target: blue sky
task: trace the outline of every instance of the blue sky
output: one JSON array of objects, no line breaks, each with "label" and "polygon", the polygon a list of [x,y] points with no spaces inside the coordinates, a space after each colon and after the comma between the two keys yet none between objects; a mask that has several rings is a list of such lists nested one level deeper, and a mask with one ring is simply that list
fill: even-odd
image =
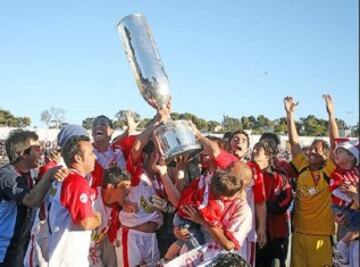
[{"label": "blue sky", "polygon": [[145,15],[150,25],[169,79],[173,98],[173,110],[177,112],[190,112],[208,120],[221,120],[224,114],[235,117],[263,114],[273,120],[284,115],[282,100],[284,96],[291,95],[300,101],[297,117],[313,114],[326,119],[326,113],[321,94],[328,92],[334,97],[337,117],[342,118],[349,124],[358,123],[359,93],[359,34],[358,0],[304,0],[238,1],[184,0],[180,1],[138,0],[56,0],[50,1],[1,0],[0,5],[0,107],[9,110],[17,116],[30,116],[35,126],[44,127],[40,120],[40,112],[53,106],[65,109],[67,122],[80,123],[86,117],[104,114],[112,118],[117,111],[123,109],[134,109],[143,117],[152,117],[155,111],[145,103],[137,88],[115,26],[121,18],[131,13],[139,12]]}]

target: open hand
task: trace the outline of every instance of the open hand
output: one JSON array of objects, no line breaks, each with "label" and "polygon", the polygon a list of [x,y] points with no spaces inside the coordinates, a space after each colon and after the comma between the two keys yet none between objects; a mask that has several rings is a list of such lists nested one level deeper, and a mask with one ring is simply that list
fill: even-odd
[{"label": "open hand", "polygon": [[300,102],[295,102],[293,98],[293,97],[288,96],[284,98],[284,103],[285,109],[287,113],[291,113],[294,112],[296,107],[299,103]]},{"label": "open hand", "polygon": [[127,130],[129,133],[130,134],[136,132],[136,130],[138,126],[141,122],[141,120],[140,120],[136,122],[135,119],[135,112],[131,111],[129,111],[125,113],[126,124],[127,126]]},{"label": "open hand", "polygon": [[352,195],[356,195],[358,192],[357,187],[351,184],[344,183],[340,186],[340,190],[347,194],[351,197]]},{"label": "open hand", "polygon": [[321,96],[324,98],[324,99],[326,103],[326,107],[328,114],[333,114],[334,112],[334,104],[331,96],[327,94],[325,94]]},{"label": "open hand", "polygon": [[190,220],[197,224],[201,224],[203,223],[203,219],[202,217],[196,208],[191,206],[184,206],[183,211],[186,215],[186,219]]},{"label": "open hand", "polygon": [[65,179],[69,174],[69,170],[67,168],[59,166],[58,166],[50,170],[54,172],[53,173],[52,177],[54,177],[54,179],[60,182],[64,181]]},{"label": "open hand", "polygon": [[50,150],[50,152],[48,158],[49,156],[49,160],[54,161],[57,163],[59,163],[61,160],[61,153],[59,149],[54,149]]}]

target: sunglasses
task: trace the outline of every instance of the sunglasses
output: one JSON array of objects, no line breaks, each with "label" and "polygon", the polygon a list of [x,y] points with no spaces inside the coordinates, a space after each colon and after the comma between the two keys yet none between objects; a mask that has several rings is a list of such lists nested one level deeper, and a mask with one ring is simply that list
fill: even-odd
[{"label": "sunglasses", "polygon": [[42,147],[39,145],[33,145],[24,150],[24,153],[29,154],[33,148],[35,151],[42,151]]}]

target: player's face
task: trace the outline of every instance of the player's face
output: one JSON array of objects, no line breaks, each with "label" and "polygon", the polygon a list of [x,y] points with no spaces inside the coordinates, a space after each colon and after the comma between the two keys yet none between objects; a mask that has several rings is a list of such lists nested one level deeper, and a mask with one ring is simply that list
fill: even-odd
[{"label": "player's face", "polygon": [[345,165],[343,164],[348,164],[348,162],[352,162],[354,161],[354,157],[345,149],[341,147],[337,149],[336,148],[335,155],[335,163],[340,166]]},{"label": "player's face", "polygon": [[95,164],[96,156],[93,151],[93,147],[91,143],[87,141],[80,141],[79,144],[80,149],[81,161],[78,163],[81,164],[83,169],[86,174],[90,173],[94,170]]},{"label": "player's face", "polygon": [[109,141],[113,132],[108,122],[105,118],[99,118],[94,121],[94,124],[92,130],[92,135],[95,143],[98,142],[105,141],[103,140]]},{"label": "player's face", "polygon": [[131,182],[129,181],[121,181],[116,187],[110,186],[103,190],[103,199],[106,206],[111,206],[115,204],[117,204],[121,206],[122,204],[126,203],[130,190],[130,186]]},{"label": "player's face", "polygon": [[31,169],[39,167],[40,161],[42,159],[43,155],[43,150],[39,141],[37,141],[30,139],[29,143],[29,147],[24,151],[23,157],[26,163],[28,168]]},{"label": "player's face", "polygon": [[256,162],[261,161],[268,161],[269,159],[270,158],[266,155],[265,150],[262,146],[258,145],[255,145],[252,152],[252,160]]},{"label": "player's face", "polygon": [[312,165],[319,165],[323,164],[323,163],[326,158],[326,156],[324,152],[322,143],[320,142],[314,142],[308,150],[306,155],[308,159],[309,164]]},{"label": "player's face", "polygon": [[233,136],[230,141],[230,149],[233,154],[240,159],[245,157],[245,156],[248,151],[248,142],[247,138],[244,134],[240,133],[238,133]]}]

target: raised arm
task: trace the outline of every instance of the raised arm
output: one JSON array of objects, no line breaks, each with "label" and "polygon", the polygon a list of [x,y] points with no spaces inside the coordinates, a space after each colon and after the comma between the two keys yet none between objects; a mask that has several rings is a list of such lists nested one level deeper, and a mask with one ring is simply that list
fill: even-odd
[{"label": "raised arm", "polygon": [[288,96],[284,98],[284,103],[286,114],[288,132],[289,140],[293,157],[297,157],[295,156],[301,153],[301,147],[299,143],[299,137],[296,129],[294,117],[295,108],[298,104],[298,102],[295,102],[293,98]]},{"label": "raised arm", "polygon": [[131,151],[131,156],[133,161],[136,162],[140,157],[141,156],[143,147],[146,145],[154,131],[160,124],[167,121],[170,117],[170,113],[171,111],[169,107],[164,107],[166,108],[160,109],[158,111],[155,120],[140,134],[138,135],[133,147]]},{"label": "raised arm", "polygon": [[131,157],[134,162],[137,162],[139,158],[140,158],[142,154],[142,150],[149,140],[154,130],[157,128],[158,124],[155,120],[154,122],[147,127],[142,133],[137,136],[134,144],[131,150]]},{"label": "raised arm", "polygon": [[168,170],[164,159],[160,159],[160,157],[158,153],[157,158],[157,159],[152,167],[152,169],[158,173],[163,184],[165,189],[165,191],[168,197],[168,201],[175,207],[177,207],[180,200],[180,193],[179,191],[171,180],[168,174]]},{"label": "raised arm", "polygon": [[326,105],[326,109],[328,114],[329,126],[329,135],[331,151],[333,151],[334,150],[336,145],[335,143],[335,139],[339,137],[339,133],[338,128],[336,121],[334,105],[333,101],[331,96],[324,94],[323,97],[325,101]]},{"label": "raised arm", "polygon": [[210,154],[214,157],[212,158],[216,158],[218,157],[220,153],[220,149],[219,145],[215,142],[212,141],[203,135],[190,120],[189,123],[189,124],[194,134],[199,141],[204,147],[205,149],[209,151],[209,155]]},{"label": "raised arm", "polygon": [[135,117],[135,113],[133,112],[126,112],[125,116],[126,120],[126,128],[125,128],[123,133],[113,139],[112,143],[115,143],[120,140],[130,135],[132,135],[136,133],[136,130],[141,121],[135,122],[134,115]]}]

